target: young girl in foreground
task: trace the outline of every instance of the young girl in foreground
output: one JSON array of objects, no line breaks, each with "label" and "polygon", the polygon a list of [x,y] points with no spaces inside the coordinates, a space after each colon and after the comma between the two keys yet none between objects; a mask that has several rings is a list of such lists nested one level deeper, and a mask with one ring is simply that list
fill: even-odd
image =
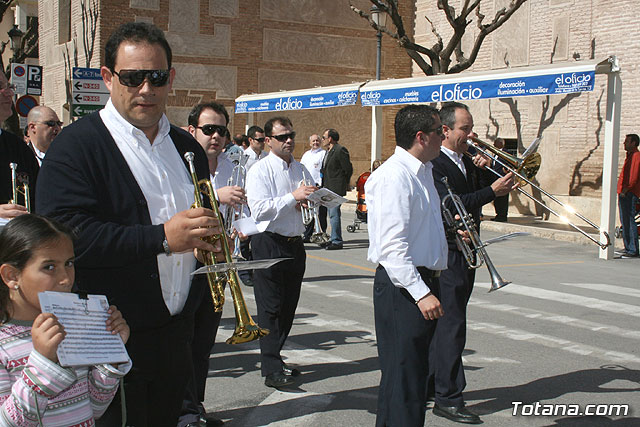
[{"label": "young girl in foreground", "polygon": [[[73,246],[71,234],[67,228],[48,219],[34,215],[23,215],[12,220],[0,230],[0,402],[0,425],[17,426],[94,426],[94,420],[102,415],[115,395],[120,378],[132,367],[130,362],[118,366],[106,365],[87,367],[63,368],[57,362],[56,349],[65,336],[64,329],[53,314],[41,312],[38,293],[45,291],[70,292],[75,279]],[[111,305],[106,328],[114,334],[119,333],[125,343],[129,336],[129,328],[116,307]]]}]

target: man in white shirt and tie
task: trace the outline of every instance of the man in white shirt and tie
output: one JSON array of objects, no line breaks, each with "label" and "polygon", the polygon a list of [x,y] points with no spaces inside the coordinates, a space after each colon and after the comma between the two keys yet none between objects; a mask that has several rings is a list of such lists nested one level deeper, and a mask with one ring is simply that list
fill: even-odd
[{"label": "man in white shirt and tie", "polygon": [[[306,151],[303,155],[300,161],[307,169],[310,173],[314,184],[319,188],[322,184],[322,178],[321,171],[323,160],[327,152],[321,147],[321,137],[317,134],[312,134],[309,139],[310,150]],[[324,233],[327,227],[326,216],[327,212],[325,206],[319,206],[319,215],[321,228]],[[305,243],[310,242],[310,238],[314,230],[314,221],[305,227],[304,239]]]},{"label": "man in white shirt and tie", "polygon": [[29,139],[29,145],[33,152],[40,166],[42,161],[51,143],[61,130],[62,123],[59,119],[55,111],[48,107],[44,106],[36,106],[29,111],[27,118],[27,135]]},{"label": "man in white shirt and tie", "polygon": [[273,258],[293,258],[268,268],[254,271],[254,290],[258,313],[259,325],[270,330],[270,334],[260,339],[261,369],[267,386],[277,388],[294,384],[294,378],[301,372],[287,366],[282,359],[280,353],[292,326],[298,301],[305,268],[306,255],[301,235],[305,228],[301,218],[300,205],[305,203],[306,198],[317,189],[314,185],[307,186],[299,184],[309,173],[304,166],[294,159],[295,135],[291,121],[285,117],[274,117],[265,124],[266,143],[270,148],[269,155],[255,164],[249,171],[247,177],[247,197],[252,216],[259,223],[268,223],[265,231],[252,236],[252,254],[254,260]]}]

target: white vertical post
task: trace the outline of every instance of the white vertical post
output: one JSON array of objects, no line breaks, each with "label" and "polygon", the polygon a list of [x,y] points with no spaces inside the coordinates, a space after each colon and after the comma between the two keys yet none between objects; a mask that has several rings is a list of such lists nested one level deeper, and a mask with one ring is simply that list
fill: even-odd
[{"label": "white vertical post", "polygon": [[[601,216],[600,227],[608,233],[612,244],[605,249],[600,249],[599,254],[599,258],[609,260],[613,258],[615,237],[614,234],[617,202],[616,197],[618,159],[619,155],[620,124],[621,110],[621,97],[622,85],[620,72],[616,70],[608,75],[606,107],[606,114],[604,132],[604,148],[603,171],[601,207]],[[600,236],[601,241],[605,241],[602,232]]]},{"label": "white vertical post", "polygon": [[252,112],[248,113],[247,122],[247,123],[245,127],[245,136],[247,133],[249,128],[254,125],[254,114],[255,113]]},{"label": "white vertical post", "polygon": [[375,160],[381,160],[382,142],[383,137],[382,132],[383,127],[382,124],[382,106],[372,106],[371,145],[371,160],[370,167]]}]

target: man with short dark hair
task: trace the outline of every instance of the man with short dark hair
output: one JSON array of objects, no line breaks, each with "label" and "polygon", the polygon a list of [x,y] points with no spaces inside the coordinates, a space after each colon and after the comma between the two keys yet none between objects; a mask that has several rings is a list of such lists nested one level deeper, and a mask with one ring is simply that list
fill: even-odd
[{"label": "man with short dark hair", "polygon": [[170,124],[164,112],[175,72],[171,65],[171,50],[161,30],[150,24],[139,22],[123,24],[108,38],[105,48],[105,63],[100,72],[110,93],[110,99],[104,109],[83,118],[65,128],[48,151],[41,172],[43,179],[39,180],[36,203],[39,212],[77,229],[78,236],[75,242],[77,288],[90,293],[103,294],[122,312],[132,331],[127,347],[134,366],[124,380],[124,386],[97,426],[122,425],[120,397],[126,397],[126,424],[132,426],[176,426],[188,380],[192,377],[191,338],[193,331],[193,313],[207,288],[205,276],[190,276],[196,267],[195,248],[216,252],[221,250],[201,239],[220,233],[219,223],[212,210],[204,208],[189,209],[194,200],[194,186],[183,156],[187,152],[194,152],[196,173],[199,179],[210,178],[207,158],[201,146],[186,132]]},{"label": "man with short dark hair", "polygon": [[[345,196],[348,189],[349,183],[353,170],[348,150],[343,146],[338,143],[340,137],[338,132],[334,129],[329,128],[324,131],[322,138],[323,142],[323,146],[327,151],[323,161],[323,165],[321,170],[323,183],[323,187],[327,188],[332,191],[341,196]],[[340,205],[328,209],[329,219],[331,227],[331,239],[325,247],[328,250],[333,250],[342,249],[343,243],[341,225],[341,218]]]},{"label": "man with short dark hair", "polygon": [[274,117],[265,124],[266,143],[270,148],[270,154],[255,164],[247,174],[247,197],[252,216],[256,221],[268,224],[264,232],[253,235],[251,242],[253,259],[290,258],[269,268],[254,271],[254,290],[260,326],[270,330],[269,334],[260,339],[261,371],[267,386],[277,388],[294,384],[294,377],[301,373],[297,370],[286,365],[280,354],[291,329],[300,293],[301,285],[305,269],[306,255],[301,235],[304,231],[300,210],[307,197],[317,189],[314,185],[307,186],[299,184],[309,173],[306,168],[294,159],[295,135],[291,121],[285,117]]},{"label": "man with short dark hair", "polygon": [[[430,383],[435,389],[434,414],[457,422],[470,423],[481,423],[480,417],[466,409],[462,394],[466,384],[462,359],[462,354],[466,340],[466,307],[472,292],[475,276],[475,269],[469,269],[464,256],[453,237],[448,238],[448,249],[447,270],[443,271],[440,277],[440,300],[446,315],[438,321],[430,353],[430,374],[435,384]],[[468,148],[467,140],[473,133],[473,119],[466,105],[454,101],[443,105],[439,114],[442,124],[443,139],[440,155],[433,160],[433,175],[436,188],[441,198],[448,194],[446,185],[441,180],[446,176],[453,193],[458,195],[479,230],[481,206],[490,202],[497,196],[506,194],[515,188],[512,172],[488,185],[492,178],[489,171],[481,170],[489,163],[485,157],[476,155],[472,161],[465,154]],[[455,216],[455,209],[450,202],[448,206]]]},{"label": "man with short dark hair", "polygon": [[27,118],[27,128],[29,140],[29,146],[32,150],[39,164],[42,165],[42,161],[51,143],[61,130],[62,124],[54,110],[45,106],[35,106],[29,112]]},{"label": "man with short dark hair", "polygon": [[636,223],[637,206],[640,195],[640,151],[637,149],[640,142],[640,137],[636,134],[627,134],[623,143],[626,153],[625,160],[618,179],[617,188],[619,209],[619,213],[621,221],[624,246],[624,251],[620,254],[622,258],[635,258],[639,256],[638,237],[638,226]]},{"label": "man with short dark hair", "polygon": [[[240,207],[246,202],[244,189],[235,185],[228,185],[229,179],[232,175],[234,167],[226,152],[222,151],[227,141],[229,116],[226,109],[222,104],[215,102],[207,102],[194,106],[188,117],[188,131],[204,149],[209,163],[210,178],[218,201],[221,214],[225,216],[228,206],[233,208]],[[206,382],[209,370],[209,359],[214,346],[222,312],[215,312],[210,292],[205,292],[194,314],[194,325],[192,345],[192,358],[194,370],[194,382],[188,387],[183,406],[178,426],[181,427],[206,423],[211,426],[222,424],[221,420],[207,413],[202,403],[205,397]]]},{"label": "man with short dark hair", "polygon": [[258,126],[254,125],[249,128],[247,132],[247,136],[249,141],[249,147],[243,153],[249,157],[245,166],[248,171],[254,164],[268,155],[267,151],[264,151],[265,141],[265,137],[264,130]]},{"label": "man with short dark hair", "polygon": [[426,391],[430,346],[438,318],[447,315],[440,304],[438,277],[447,266],[447,247],[440,209],[440,200],[433,181],[431,160],[438,156],[442,137],[442,128],[436,109],[426,105],[409,105],[398,111],[395,120],[396,147],[394,154],[370,175],[365,184],[365,194],[368,211],[369,261],[378,264],[375,275],[373,295],[377,346],[382,374],[378,394],[376,426],[424,426],[426,407]]},{"label": "man with short dark hair", "polygon": [[[0,225],[3,225],[11,219],[17,216],[28,213],[26,208],[24,199],[21,195],[18,200],[13,200],[12,175],[10,163],[15,163],[18,176],[29,178],[29,197],[32,204],[35,200],[35,189],[39,166],[33,154],[26,144],[15,135],[5,130],[0,129]],[[4,73],[0,72],[0,123],[9,118],[12,113],[14,86],[9,84]]]}]

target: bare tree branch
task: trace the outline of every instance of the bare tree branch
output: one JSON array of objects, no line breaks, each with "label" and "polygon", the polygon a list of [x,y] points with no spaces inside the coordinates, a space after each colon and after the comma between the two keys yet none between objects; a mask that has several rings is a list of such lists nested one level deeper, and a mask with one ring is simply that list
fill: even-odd
[{"label": "bare tree branch", "polygon": [[[94,53],[94,49],[97,27],[97,23],[99,16],[99,9],[97,0],[82,0],[80,4],[81,5],[82,27],[82,39],[85,56],[86,67],[90,68],[90,63]],[[90,1],[91,2],[88,6],[86,1]]]},{"label": "bare tree branch", "polygon": [[[428,48],[415,43],[406,33],[401,15],[398,10],[398,0],[370,0],[380,11],[387,14],[396,28],[396,32],[387,28],[380,28],[372,19],[370,15],[351,4],[351,9],[369,22],[371,27],[386,34],[395,39],[398,43],[416,63],[426,75],[461,72],[472,66],[487,35],[496,30],[508,20],[528,0],[511,0],[509,7],[499,9],[490,23],[484,25],[483,21],[485,16],[480,12],[480,4],[482,0],[463,0],[459,14],[456,14],[456,9],[450,4],[450,0],[437,0],[437,8],[443,12],[449,25],[453,29],[453,33],[449,40],[445,43],[433,20],[426,16],[425,17],[431,28],[431,32],[437,40],[432,47]],[[468,17],[475,12],[479,34],[475,37],[471,51],[466,56],[461,45],[462,38],[468,26],[473,21]]]}]

